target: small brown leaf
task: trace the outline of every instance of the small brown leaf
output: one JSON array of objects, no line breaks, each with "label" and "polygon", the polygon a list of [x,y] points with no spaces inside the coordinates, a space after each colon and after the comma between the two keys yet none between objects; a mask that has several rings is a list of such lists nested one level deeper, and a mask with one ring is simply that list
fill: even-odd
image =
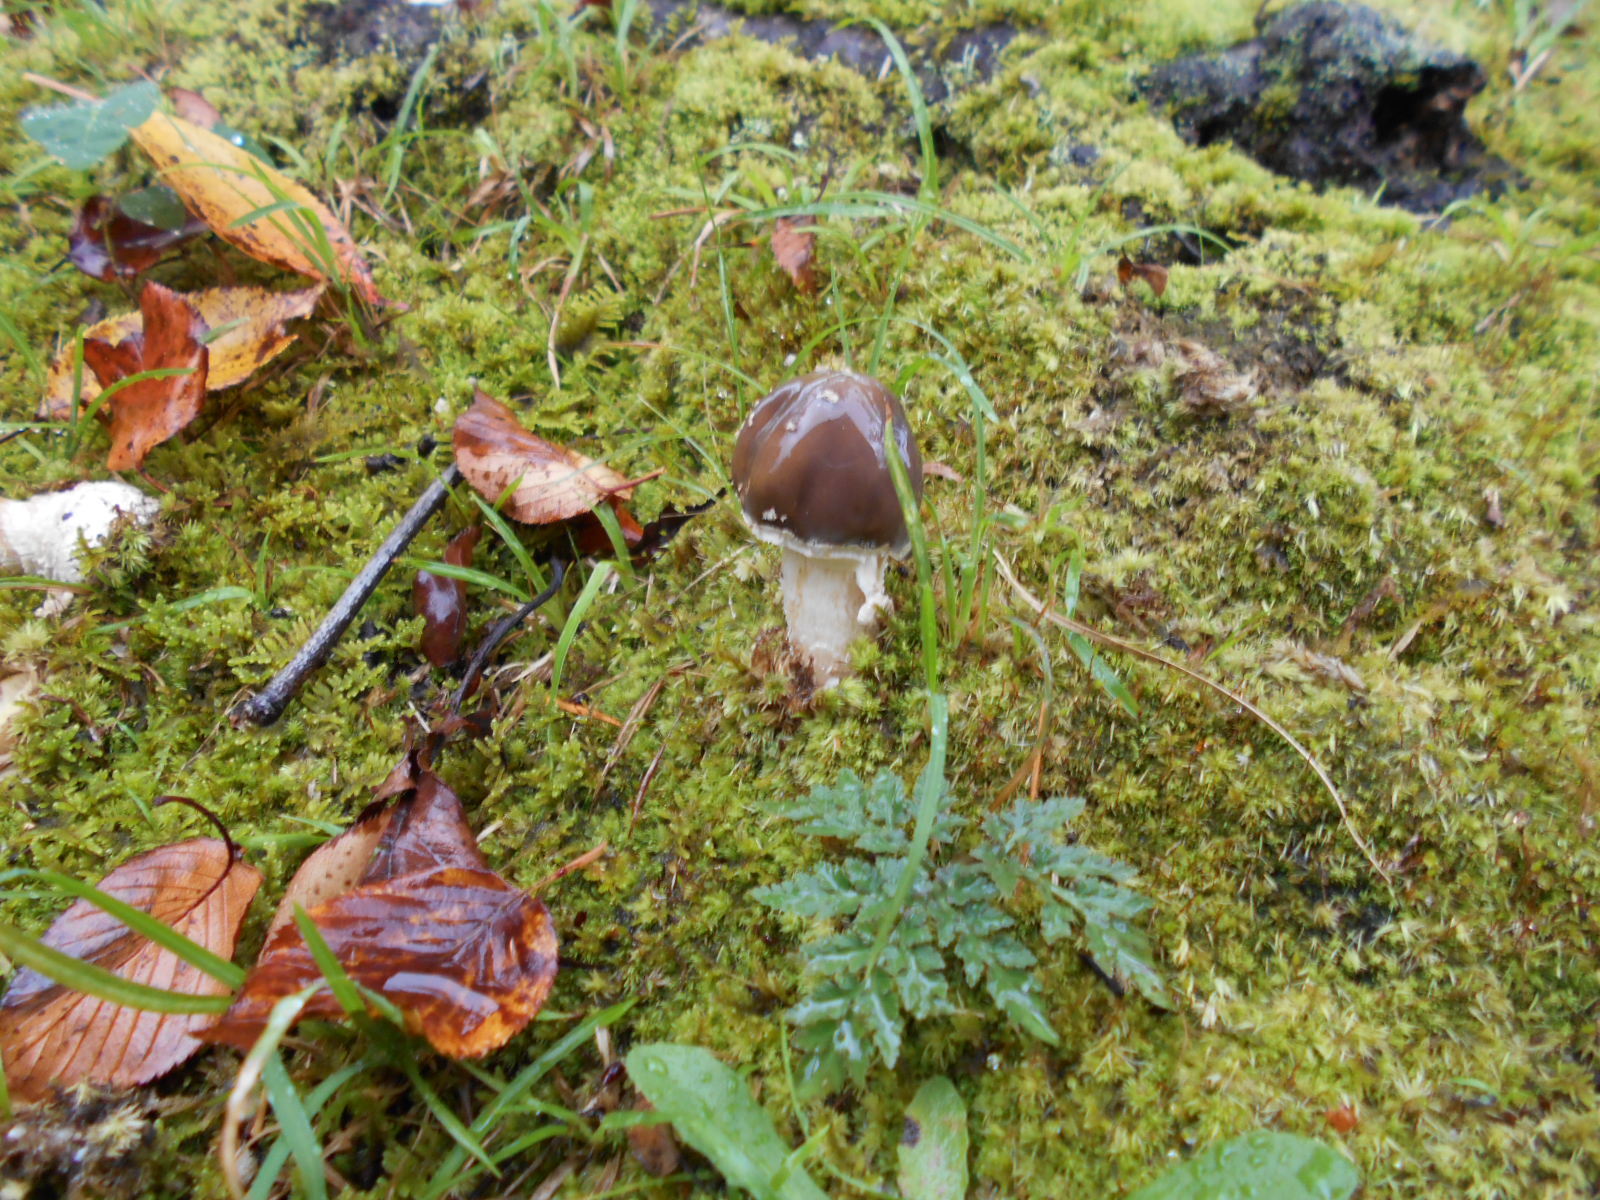
[{"label": "small brown leaf", "polygon": [[772,251],[777,262],[790,277],[798,291],[806,295],[814,294],[818,287],[813,264],[816,242],[816,232],[800,218],[780,217],[775,222],[770,241]]},{"label": "small brown leaf", "polygon": [[964,476],[943,462],[924,459],[922,466],[922,471],[924,479],[936,477],[960,484],[965,482]]},{"label": "small brown leaf", "polygon": [[113,199],[95,195],[85,202],[68,237],[68,259],[85,274],[108,283],[118,276],[132,277],[156,264],[168,249],[203,232],[205,225],[191,217],[179,229],[167,229],[140,221],[124,213]]},{"label": "small brown leaf", "polygon": [[195,125],[208,130],[222,122],[222,116],[219,110],[198,91],[184,88],[171,88],[167,95],[178,116]]},{"label": "small brown leaf", "polygon": [[1168,268],[1159,264],[1147,263],[1135,263],[1124,256],[1119,259],[1117,270],[1119,282],[1125,287],[1134,279],[1141,279],[1149,286],[1156,297],[1161,297],[1167,288],[1169,277]]},{"label": "small brown leaf", "polygon": [[[557,941],[545,906],[486,867],[456,796],[434,774],[418,769],[416,790],[391,808],[358,887],[306,911],[354,982],[387,996],[404,1014],[408,1028],[451,1057],[476,1057],[497,1048],[527,1024],[543,1004],[557,972]],[[295,924],[276,928],[232,1007],[204,1036],[208,1040],[248,1048],[260,1034],[275,1002],[322,977]],[[314,996],[301,1015],[338,1019],[343,1011],[326,990]]]},{"label": "small brown leaf", "polygon": [[[457,660],[461,640],[467,626],[466,581],[419,570],[413,582],[413,605],[425,621],[421,642],[422,653],[434,667],[444,667]],[[481,526],[473,525],[458,535],[447,545],[444,560],[447,564],[463,567],[470,566],[473,552],[482,532]]]},{"label": "small brown leaf", "polygon": [[[324,289],[319,285],[298,291],[280,292],[254,287],[212,289],[183,297],[217,335],[208,343],[209,365],[205,380],[208,393],[240,384],[297,340],[285,327],[290,321],[307,316],[314,309]],[[51,364],[39,416],[64,421],[72,416],[75,368],[73,348],[69,343]],[[118,345],[143,333],[143,315],[139,311],[108,318],[87,329],[83,337]],[[78,381],[80,404],[89,407],[102,389],[93,372],[85,370]]]},{"label": "small brown leaf", "polygon": [[201,340],[207,329],[204,319],[180,294],[152,281],[141,292],[141,326],[139,332],[116,345],[94,337],[83,340],[84,360],[104,388],[132,374],[158,370],[176,370],[182,373],[136,381],[114,393],[108,402],[111,449],[106,465],[113,471],[139,466],[153,447],[177,434],[198,416],[205,395],[210,351]]},{"label": "small brown leaf", "polygon": [[392,805],[372,805],[364,812],[351,827],[316,849],[302,864],[293,877],[268,927],[264,941],[270,943],[280,928],[292,924],[295,905],[309,911],[355,888],[365,875],[381,836],[389,824],[393,813]]},{"label": "small brown leaf", "polygon": [[[149,1082],[175,1067],[202,1047],[195,1035],[215,1019],[207,1014],[168,1014],[131,1009],[61,987],[27,968],[16,973],[0,1005],[0,1044],[12,1097],[33,1101],[47,1096],[51,1085],[70,1086],[84,1081],[123,1088]],[[232,955],[240,923],[261,881],[260,872],[232,859],[228,845],[208,837],[181,842],[142,853],[113,870],[99,884],[100,889],[161,920],[225,959]],[[41,940],[49,946],[145,985],[197,995],[226,995],[226,986],[137,934],[86,900],[77,900],[60,915]]]},{"label": "small brown leaf", "polygon": [[[670,1122],[628,1126],[626,1132],[631,1153],[649,1175],[659,1178],[673,1174],[679,1167],[681,1158]],[[635,1111],[651,1112],[654,1107],[641,1095],[634,1104]]]},{"label": "small brown leaf", "polygon": [[549,524],[587,513],[605,499],[631,499],[631,482],[610,468],[537,436],[523,427],[508,408],[478,390],[471,408],[457,419],[454,432],[455,463],[472,486],[493,504],[509,491],[504,511],[516,520],[531,524]]},{"label": "small brown leaf", "polygon": [[[343,225],[310,191],[232,142],[186,119],[159,112],[131,130],[132,138],[154,162],[164,181],[178,193],[188,207],[217,234],[254,258],[320,280],[341,279],[369,304],[383,305],[362,252]],[[279,208],[287,200],[295,207]]]}]

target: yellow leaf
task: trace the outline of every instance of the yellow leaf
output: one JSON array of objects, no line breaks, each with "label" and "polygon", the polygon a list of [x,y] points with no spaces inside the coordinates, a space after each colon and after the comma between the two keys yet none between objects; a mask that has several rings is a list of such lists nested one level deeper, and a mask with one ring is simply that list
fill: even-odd
[{"label": "yellow leaf", "polygon": [[[294,342],[296,335],[285,331],[286,322],[309,315],[325,288],[320,285],[298,291],[280,292],[254,287],[212,289],[183,297],[198,312],[210,331],[221,331],[209,344],[209,368],[206,381],[206,391],[217,391],[241,383]],[[74,348],[68,343],[51,364],[39,416],[64,421],[72,415]],[[115,345],[142,331],[142,314],[136,311],[112,316],[83,331],[85,340],[99,339]],[[84,407],[90,406],[102,389],[93,371],[84,365],[79,396]]]},{"label": "yellow leaf", "polygon": [[346,229],[314,195],[298,183],[222,137],[181,118],[159,112],[131,130],[132,138],[153,160],[164,181],[178,193],[187,207],[218,235],[259,260],[320,280],[342,279],[369,304],[383,304],[363,255]]}]

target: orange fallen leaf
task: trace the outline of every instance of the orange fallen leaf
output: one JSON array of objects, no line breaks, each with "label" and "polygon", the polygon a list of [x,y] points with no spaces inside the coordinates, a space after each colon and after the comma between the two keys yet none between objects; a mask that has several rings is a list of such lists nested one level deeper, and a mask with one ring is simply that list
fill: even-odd
[{"label": "orange fallen leaf", "polygon": [[1327,1110],[1324,1115],[1325,1119],[1329,1125],[1339,1133],[1349,1133],[1356,1129],[1359,1124],[1359,1113],[1355,1106],[1347,1102],[1341,1106]]},{"label": "orange fallen leaf", "polygon": [[[415,789],[390,808],[356,887],[306,911],[353,981],[383,995],[404,1014],[408,1028],[423,1035],[438,1051],[453,1057],[477,1057],[501,1046],[534,1017],[550,991],[557,969],[556,938],[545,906],[489,869],[472,836],[458,798],[434,774],[418,768]],[[275,1003],[322,977],[296,925],[290,924],[274,931],[230,1010],[204,1036],[208,1040],[248,1048],[261,1032]],[[344,1014],[333,996],[324,990],[311,997],[301,1015],[336,1019]],[[366,834],[351,849],[358,852]]]},{"label": "orange fallen leaf", "polygon": [[345,227],[309,190],[221,136],[183,118],[158,112],[130,131],[132,139],[153,160],[164,181],[177,192],[187,206],[217,234],[254,258],[321,281],[343,280],[368,304],[383,305],[364,256]]},{"label": "orange fallen leaf", "polygon": [[[123,1088],[149,1082],[175,1067],[202,1047],[195,1035],[216,1019],[210,1014],[170,1014],[131,1009],[64,988],[27,968],[17,972],[0,1004],[0,1045],[12,1097],[32,1101],[48,1096],[52,1085],[67,1086],[85,1082]],[[223,840],[207,838],[176,843],[140,854],[115,869],[99,883],[100,889],[163,921],[223,958],[231,957],[241,921],[262,880],[259,871],[235,860]],[[134,932],[86,900],[77,900],[55,920],[42,942],[140,984],[197,995],[225,995],[228,987]]]},{"label": "orange fallen leaf", "polygon": [[[325,288],[321,285],[288,293],[253,287],[212,289],[183,296],[215,334],[207,346],[210,361],[204,382],[208,393],[244,383],[258,369],[293,344],[297,335],[286,331],[287,322],[310,315]],[[39,416],[64,421],[72,416],[75,368],[73,347],[68,344],[50,365]],[[143,334],[143,312],[132,312],[104,319],[84,332],[85,341],[98,340],[116,345]],[[93,371],[85,369],[79,380],[80,404],[87,409],[102,389]]]},{"label": "orange fallen leaf", "polygon": [[818,287],[813,264],[816,242],[816,232],[800,218],[780,217],[775,222],[770,239],[771,248],[778,264],[790,277],[798,291],[807,295],[815,293]]},{"label": "orange fallen leaf", "polygon": [[529,524],[557,523],[592,511],[601,501],[630,499],[632,482],[603,464],[541,438],[524,428],[509,409],[478,389],[472,407],[457,419],[453,440],[456,462],[466,480],[486,499],[495,504],[509,491],[504,510],[514,519]]},{"label": "orange fallen leaf", "polygon": [[136,380],[112,394],[107,403],[111,449],[106,463],[112,471],[140,466],[151,449],[180,432],[198,416],[205,396],[210,350],[201,340],[208,329],[203,318],[180,294],[154,282],[145,284],[140,300],[141,330],[117,343],[86,337],[83,343],[84,361],[104,389],[130,376],[156,371],[174,373]]},{"label": "orange fallen leaf", "polygon": [[1125,287],[1135,278],[1144,280],[1158,299],[1163,295],[1167,287],[1169,276],[1168,268],[1158,264],[1140,262],[1136,263],[1124,256],[1119,259],[1117,269],[1119,282]]}]

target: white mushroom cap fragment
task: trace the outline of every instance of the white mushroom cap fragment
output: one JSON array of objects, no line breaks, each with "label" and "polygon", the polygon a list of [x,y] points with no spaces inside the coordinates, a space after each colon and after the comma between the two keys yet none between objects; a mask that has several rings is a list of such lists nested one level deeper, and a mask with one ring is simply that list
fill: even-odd
[{"label": "white mushroom cap fragment", "polygon": [[159,510],[159,501],[122,482],[112,481],[82,483],[64,491],[41,494],[26,500],[0,499],[0,574],[31,574],[64,583],[81,583],[84,575],[80,554],[81,546],[99,546],[120,520],[128,519],[147,526]]}]

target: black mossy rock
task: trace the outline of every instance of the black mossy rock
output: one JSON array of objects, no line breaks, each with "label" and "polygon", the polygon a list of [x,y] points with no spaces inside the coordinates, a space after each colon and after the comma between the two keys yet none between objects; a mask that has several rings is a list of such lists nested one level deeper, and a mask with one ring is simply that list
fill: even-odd
[{"label": "black mossy rock", "polygon": [[1168,111],[1182,136],[1201,146],[1228,139],[1271,170],[1321,186],[1351,185],[1412,211],[1435,211],[1455,200],[1504,185],[1513,175],[1503,162],[1490,156],[1464,121],[1466,102],[1486,85],[1484,70],[1472,59],[1422,41],[1394,20],[1363,6],[1319,1],[1293,7],[1271,18],[1255,38],[1214,54],[1191,56],[1166,64],[1144,80],[1142,87],[1154,104]]}]

